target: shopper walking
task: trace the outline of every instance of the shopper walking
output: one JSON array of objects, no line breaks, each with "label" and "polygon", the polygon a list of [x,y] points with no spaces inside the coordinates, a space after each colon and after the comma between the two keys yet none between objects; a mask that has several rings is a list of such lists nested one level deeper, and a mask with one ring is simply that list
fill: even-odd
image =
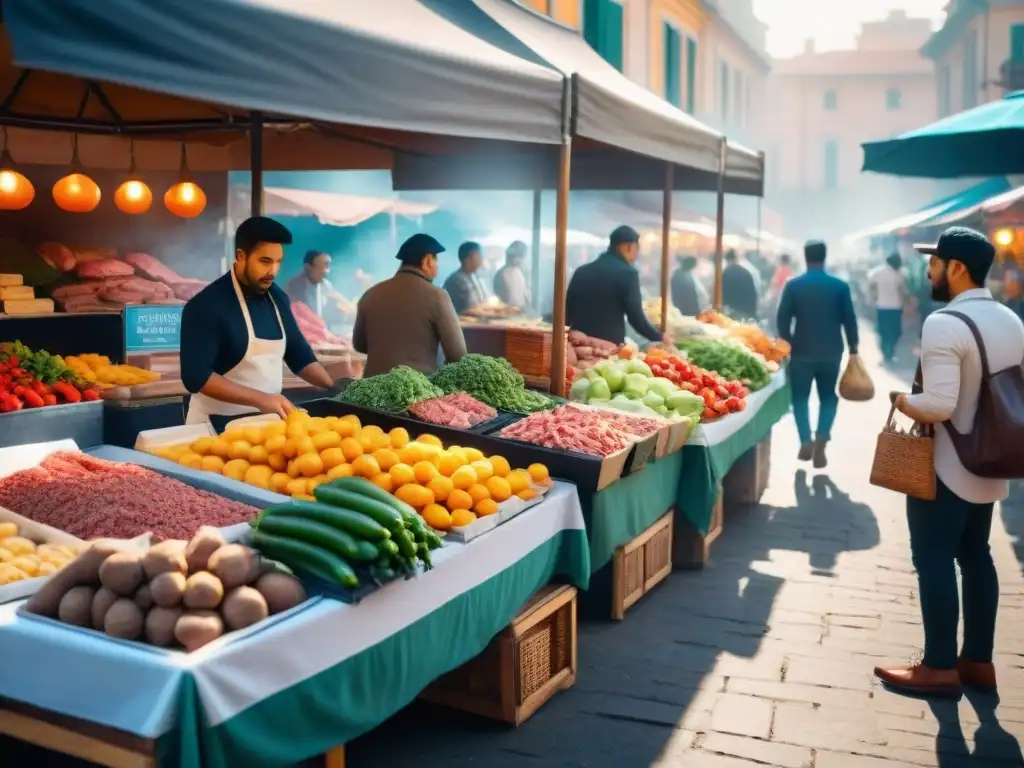
[{"label": "shopper walking", "polygon": [[[812,460],[814,468],[823,468],[827,465],[826,448],[838,407],[836,387],[844,351],[843,333],[851,355],[856,354],[859,342],[858,329],[849,284],[825,272],[827,249],[823,242],[811,241],[805,245],[806,273],[788,281],[783,289],[777,316],[778,334],[793,346],[789,369],[793,412],[801,443],[798,458],[803,461]],[[812,385],[816,388],[819,401],[817,430],[812,443],[809,408]]]},{"label": "shopper walking", "polygon": [[[918,248],[931,256],[928,273],[934,299],[950,305],[931,314],[923,326],[919,385],[915,385],[915,394],[893,394],[894,407],[919,423],[935,425],[934,461],[937,491],[935,500],[906,499],[912,561],[917,570],[924,631],[924,657],[914,666],[874,669],[878,678],[892,687],[916,694],[960,694],[961,683],[994,690],[996,681],[992,660],[999,588],[989,544],[994,503],[1008,496],[1008,480],[977,476],[967,469],[949,430],[977,439],[979,396],[985,384],[989,408],[1020,402],[1021,379],[1012,379],[1024,360],[1024,324],[1010,309],[995,301],[985,285],[996,251],[981,232],[956,226],[943,232],[936,246]],[[1016,425],[987,421],[993,434],[983,436],[996,453],[1011,452],[999,458],[1021,466],[1019,439],[1013,440]],[[955,564],[962,574],[964,641],[958,657],[957,632],[960,615]],[[1009,378],[1002,376],[1000,387],[989,387],[989,375],[1010,369]]]},{"label": "shopper walking", "polygon": [[885,264],[873,270],[868,279],[870,296],[875,309],[877,327],[883,359],[887,364],[893,362],[902,330],[904,308],[909,298],[909,290],[906,278],[902,271],[902,259],[898,253],[894,253],[887,257]]}]

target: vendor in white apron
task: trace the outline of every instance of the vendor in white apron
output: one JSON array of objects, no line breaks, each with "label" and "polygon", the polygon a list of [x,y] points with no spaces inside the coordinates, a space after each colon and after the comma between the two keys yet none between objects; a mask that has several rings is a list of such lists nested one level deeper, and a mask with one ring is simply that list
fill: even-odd
[{"label": "vendor in white apron", "polygon": [[313,386],[329,389],[335,384],[299,330],[285,292],[274,283],[283,258],[283,246],[292,242],[290,231],[278,222],[264,217],[253,217],[239,225],[235,237],[235,261],[230,271],[202,290],[185,305],[182,318],[181,341],[181,374],[184,385],[192,395],[186,420],[187,425],[208,421],[211,415],[232,417],[248,413],[275,413],[284,418],[295,407],[282,394],[284,365]]}]

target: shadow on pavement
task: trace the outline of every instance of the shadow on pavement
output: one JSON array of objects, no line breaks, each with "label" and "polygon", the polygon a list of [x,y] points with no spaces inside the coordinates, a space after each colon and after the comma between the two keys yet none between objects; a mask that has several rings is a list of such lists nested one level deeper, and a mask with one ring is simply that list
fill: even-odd
[{"label": "shadow on pavement", "polygon": [[940,727],[935,737],[936,768],[999,768],[1003,766],[1024,766],[1024,757],[1017,739],[1003,728],[997,719],[996,710],[999,703],[999,697],[967,690],[966,697],[976,713],[979,723],[973,735],[974,751],[970,751],[961,720],[957,702],[953,700],[929,700],[928,705]]}]

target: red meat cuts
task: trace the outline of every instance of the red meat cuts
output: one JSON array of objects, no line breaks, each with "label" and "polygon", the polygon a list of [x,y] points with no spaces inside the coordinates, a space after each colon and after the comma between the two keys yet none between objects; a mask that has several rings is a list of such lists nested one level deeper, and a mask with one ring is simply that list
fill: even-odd
[{"label": "red meat cuts", "polygon": [[134,275],[134,267],[126,262],[111,258],[81,263],[77,265],[77,275],[82,278],[91,279],[99,279],[113,277],[122,277]]},{"label": "red meat cuts", "polygon": [[569,406],[561,406],[553,411],[533,414],[524,419],[505,428],[500,432],[500,436],[549,448],[588,454],[601,457],[609,456],[625,449],[634,441],[631,437],[613,427],[599,413]]},{"label": "red meat cuts", "polygon": [[99,298],[107,301],[123,303],[144,303],[149,299],[166,298],[171,295],[170,288],[164,284],[138,277],[120,278],[108,278],[99,293]]},{"label": "red meat cuts", "polygon": [[88,281],[83,283],[78,283],[60,286],[51,291],[51,297],[55,299],[62,299],[69,298],[73,296],[96,296],[100,290],[104,285],[103,281]]},{"label": "red meat cuts", "polygon": [[497,410],[464,393],[456,393],[447,396],[421,401],[410,406],[408,411],[420,420],[439,425],[465,429],[497,417]]},{"label": "red meat cuts", "polygon": [[186,279],[174,283],[170,286],[174,295],[178,298],[184,301],[188,301],[201,291],[207,284],[204,280]]},{"label": "red meat cuts", "polygon": [[76,265],[76,259],[74,253],[66,246],[60,243],[54,242],[47,242],[42,244],[37,248],[37,252],[40,257],[54,268],[64,272],[68,272],[74,270]]},{"label": "red meat cuts", "polygon": [[174,271],[152,256],[145,253],[130,253],[125,255],[124,260],[131,265],[140,273],[153,280],[168,284],[181,283],[184,279]]},{"label": "red meat cuts", "polygon": [[[646,437],[656,433],[668,422],[648,417],[630,414],[619,411],[601,409],[599,413],[600,417],[611,426],[625,433],[639,437]],[[570,403],[567,407],[573,407],[579,410],[589,410]]]},{"label": "red meat cuts", "polygon": [[93,312],[100,311],[109,306],[93,294],[85,294],[83,295],[72,295],[57,301],[64,312],[71,313]]},{"label": "red meat cuts", "polygon": [[190,539],[202,524],[222,527],[244,522],[252,518],[258,511],[253,507],[193,488],[181,482],[136,465],[106,461],[79,453],[59,452],[50,456],[35,468],[18,472],[0,480],[0,506],[83,539],[104,538],[131,538],[151,531],[156,539]]}]

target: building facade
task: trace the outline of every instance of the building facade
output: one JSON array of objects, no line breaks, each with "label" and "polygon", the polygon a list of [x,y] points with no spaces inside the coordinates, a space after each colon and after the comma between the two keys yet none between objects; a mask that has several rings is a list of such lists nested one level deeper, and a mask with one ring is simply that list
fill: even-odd
[{"label": "building facade", "polygon": [[935,182],[861,173],[863,142],[890,137],[933,121],[938,111],[933,65],[919,50],[932,34],[931,22],[893,11],[885,20],[863,24],[855,49],[817,52],[810,42],[800,56],[776,61],[767,85],[764,114],[767,199],[786,221],[785,234],[796,239],[819,237],[837,242],[841,236],[928,204],[942,191]]},{"label": "building facade", "polygon": [[1002,97],[1008,92],[1024,90],[1024,0],[954,0],[947,5],[947,16],[941,28],[931,35],[922,48],[922,53],[935,62],[936,96],[939,117],[944,117]]}]

